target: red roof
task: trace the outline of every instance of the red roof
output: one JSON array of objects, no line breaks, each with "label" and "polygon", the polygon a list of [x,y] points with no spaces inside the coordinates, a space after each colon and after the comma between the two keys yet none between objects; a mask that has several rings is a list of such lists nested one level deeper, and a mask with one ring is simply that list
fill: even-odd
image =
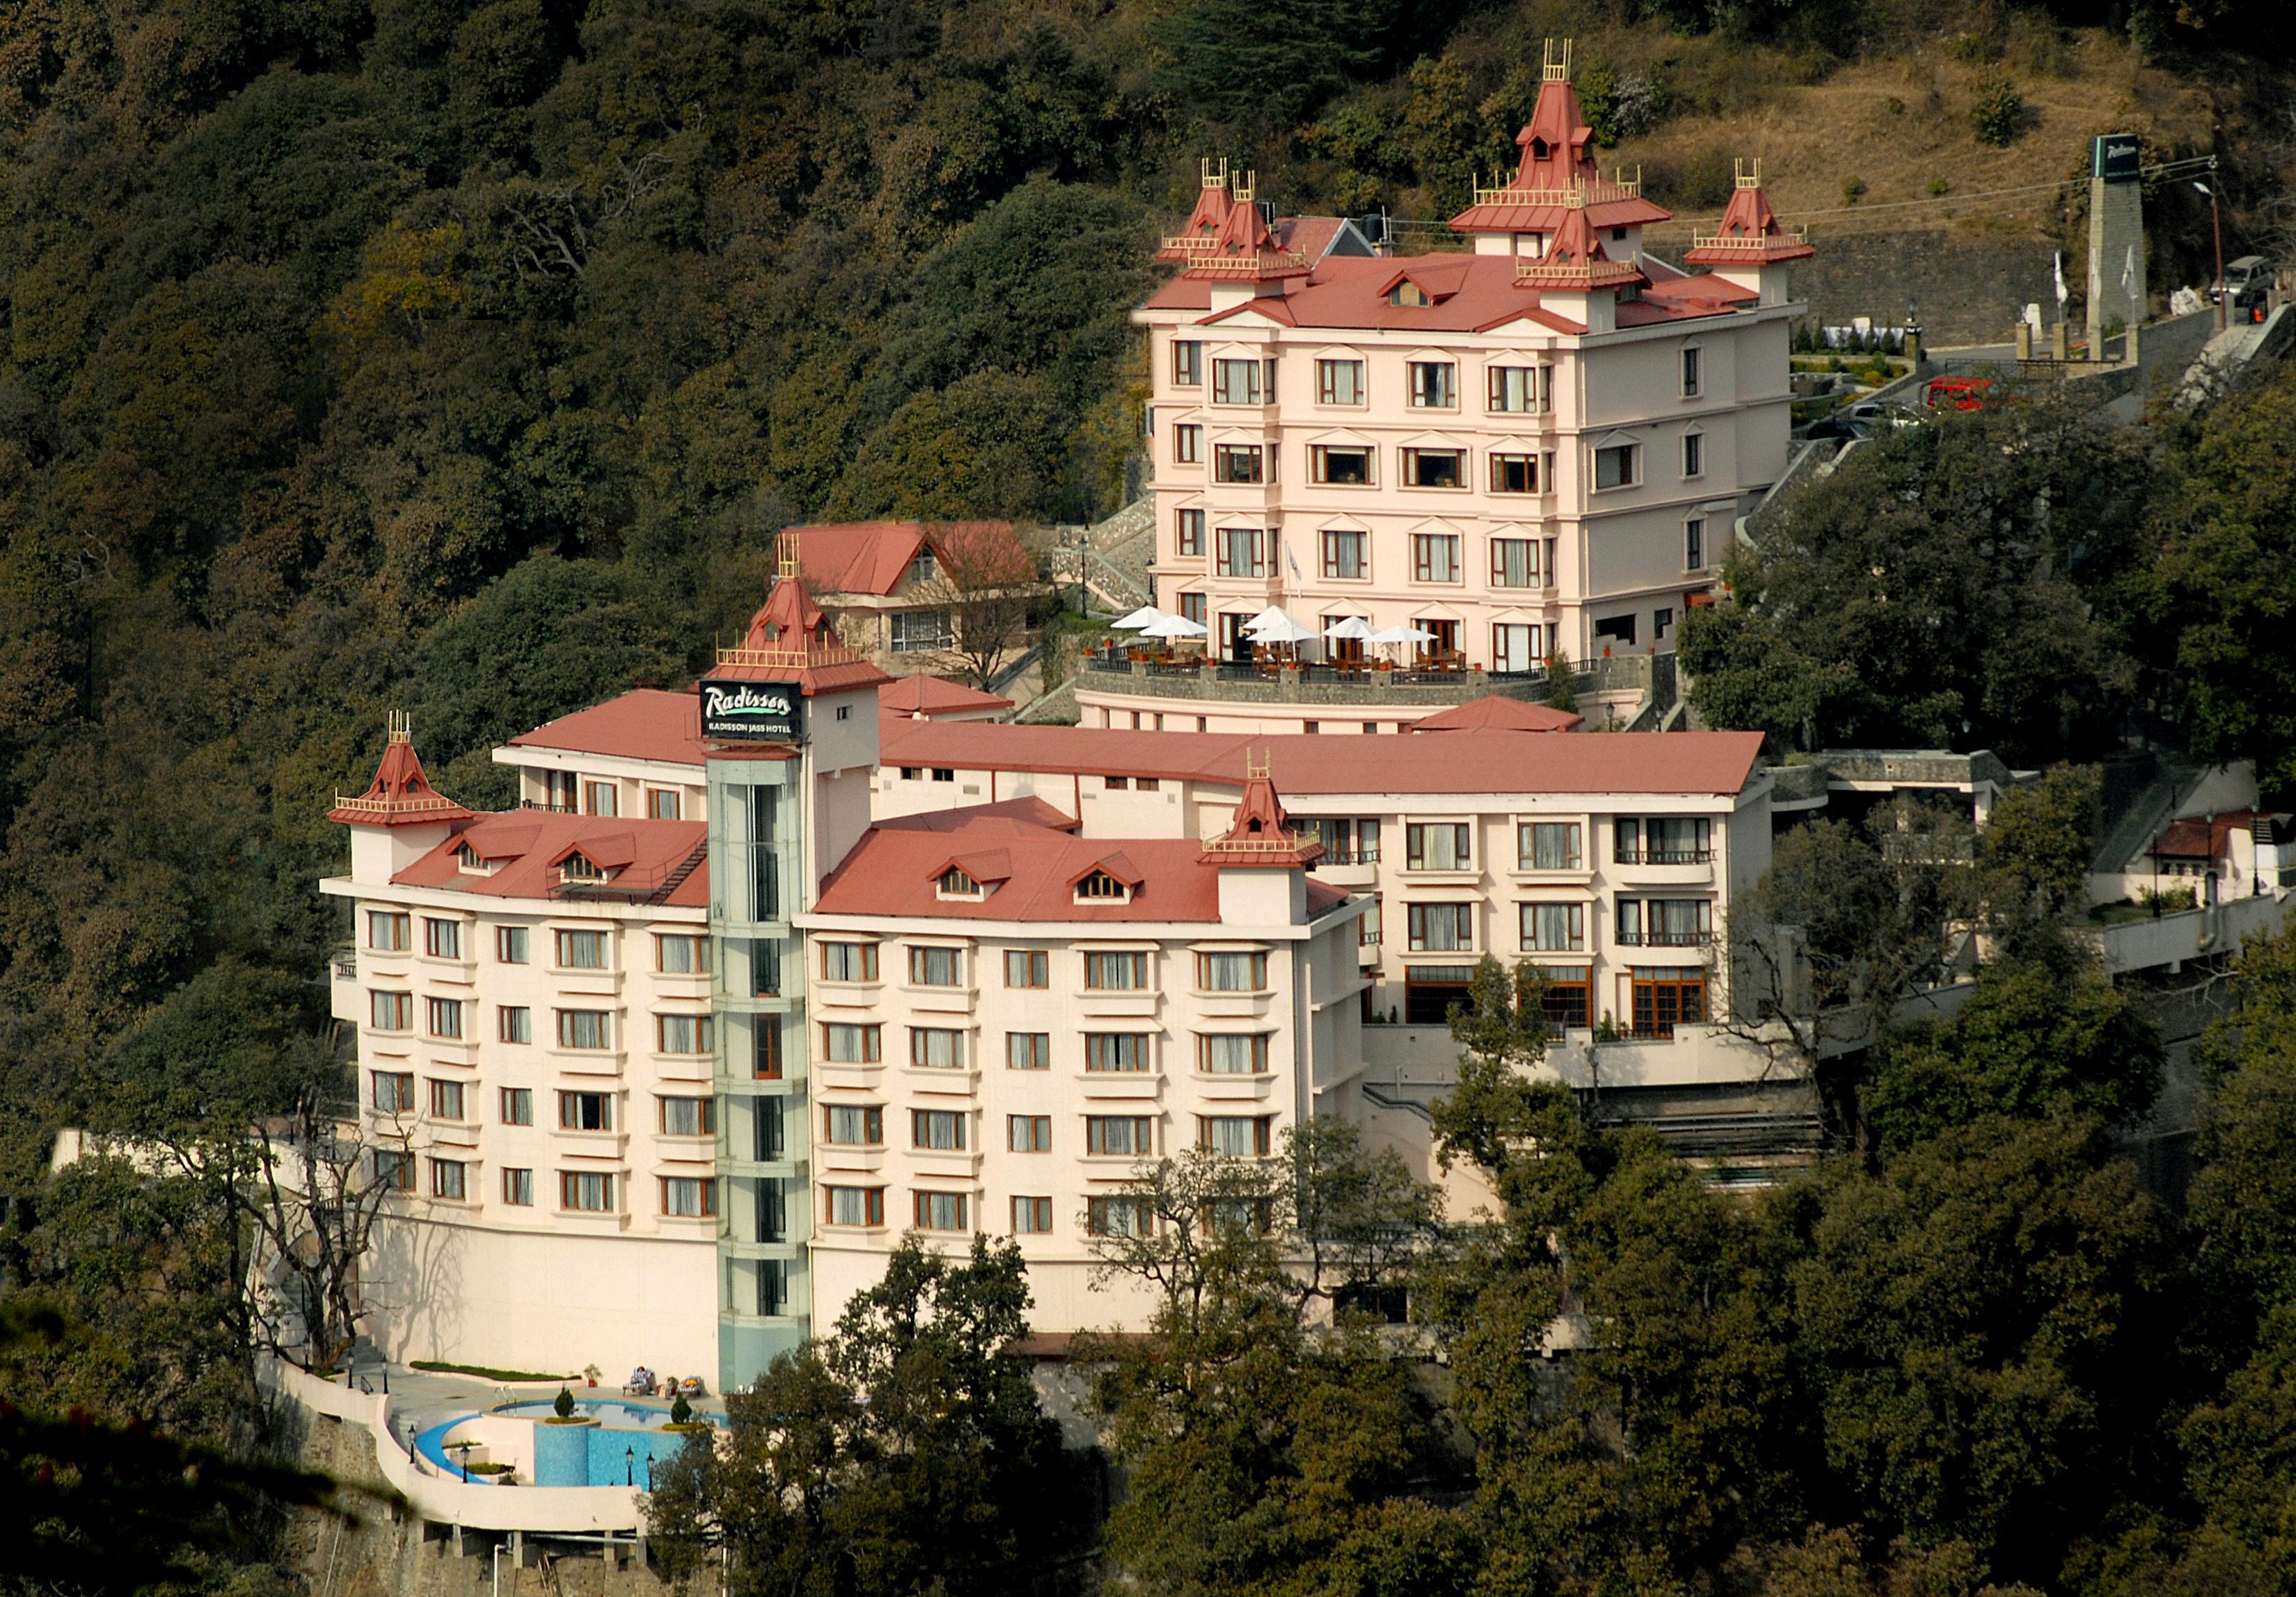
[{"label": "red roof", "polygon": [[[1305,278],[1287,283],[1284,293],[1262,295],[1241,306],[1198,318],[1208,324],[1245,314],[1258,314],[1291,327],[1476,332],[1522,317],[1566,334],[1584,332],[1582,323],[1543,306],[1537,287],[1517,283],[1517,257],[1447,253],[1401,258],[1326,255]],[[1755,292],[1706,274],[1658,277],[1636,298],[1618,306],[1617,323],[1624,327],[1723,315],[1756,298]],[[1149,297],[1149,308],[1209,312],[1209,283],[1182,274]],[[1406,276],[1430,291],[1436,302],[1423,307],[1389,304],[1386,295],[1396,281]]]},{"label": "red roof", "polygon": [[1293,830],[1265,766],[1251,766],[1248,760],[1246,782],[1226,835],[1205,841],[1203,856],[1207,863],[1252,867],[1305,867],[1324,856],[1324,845]]},{"label": "red roof", "polygon": [[475,813],[438,793],[430,785],[412,745],[410,728],[405,717],[394,712],[383,756],[367,790],[354,798],[340,798],[329,813],[329,819],[343,823],[387,827],[423,823],[452,823],[470,818]]},{"label": "red roof", "polygon": [[1648,280],[1633,261],[1611,259],[1606,253],[1582,198],[1574,194],[1543,254],[1530,258],[1517,258],[1516,281],[1558,291],[1581,291],[1646,283]]},{"label": "red roof", "polygon": [[[1008,815],[981,815],[979,809],[946,812],[944,827],[927,831],[889,822],[871,826],[824,884],[814,911],[820,914],[947,918],[953,920],[1101,923],[1152,922],[1218,923],[1219,864],[1206,860],[1200,843],[1185,839],[1083,839],[1063,831],[1025,826]],[[970,857],[1003,874],[986,900],[939,898],[936,881],[947,864]],[[1074,885],[1097,868],[1133,886],[1128,900],[1076,900]],[[1346,900],[1347,893],[1309,878],[1306,884],[1309,913],[1319,914]]]},{"label": "red roof", "polygon": [[1294,802],[1315,794],[1475,795],[1551,793],[1733,796],[1742,790],[1753,775],[1764,741],[1761,733],[1714,732],[1591,733],[1564,738],[1488,733],[1446,750],[1459,757],[1431,760],[1427,745],[1408,738],[1382,735],[1201,733],[982,723],[904,721],[882,728],[882,763],[889,765],[1197,779],[1242,788],[1249,753],[1267,757],[1275,782]]},{"label": "red roof", "polygon": [[795,684],[805,696],[880,684],[892,679],[841,641],[797,573],[792,552],[793,533],[784,533],[781,545],[781,573],[763,606],[756,612],[741,646],[720,650],[713,676],[718,678]]},{"label": "red roof", "polygon": [[810,590],[822,594],[862,594],[886,597],[894,592],[921,549],[930,545],[938,553],[951,546],[985,545],[983,558],[1016,558],[1028,573],[1015,580],[1033,579],[1035,569],[1007,521],[926,522],[914,521],[871,521],[799,526],[786,529],[782,536],[798,546],[802,578]]},{"label": "red roof", "polygon": [[1620,186],[1602,181],[1595,154],[1595,136],[1567,74],[1545,78],[1529,121],[1515,140],[1523,152],[1516,175],[1505,189],[1477,194],[1477,202],[1451,219],[1451,226],[1464,232],[1553,232],[1562,223],[1563,194],[1574,189],[1581,191],[1593,224],[1598,227],[1664,221],[1671,213]]},{"label": "red roof", "polygon": [[2251,833],[2256,812],[2244,810],[2220,813],[2213,817],[2188,817],[2173,821],[2159,834],[2152,851],[2161,857],[2214,859],[2226,856],[2232,835]]},{"label": "red roof", "polygon": [[1759,162],[1751,176],[1742,172],[1728,205],[1714,235],[1699,235],[1685,258],[1688,262],[1712,266],[1754,264],[1775,264],[1813,257],[1816,251],[1807,242],[1785,230],[1771,209],[1759,183]]},{"label": "red roof", "polygon": [[[708,903],[706,823],[574,815],[539,810],[518,810],[480,816],[392,877],[397,884],[463,891],[491,897],[566,901],[634,901],[704,908]],[[611,873],[603,884],[562,884],[559,865],[577,852]],[[458,857],[466,846],[491,867],[488,873],[464,872]]]},{"label": "red roof", "polygon": [[1041,830],[1076,831],[1081,823],[1033,795],[962,807],[882,819],[874,823],[888,830],[948,832],[963,828],[978,834],[991,832],[1003,823],[1017,833]]},{"label": "red roof", "polygon": [[1513,731],[1536,733],[1569,732],[1583,725],[1583,715],[1492,693],[1406,724],[1405,730],[1414,732],[1477,731]]},{"label": "red roof", "polygon": [[896,679],[879,687],[880,712],[904,717],[931,717],[958,711],[1002,710],[1013,708],[1013,700],[926,674],[919,674]]},{"label": "red roof", "polygon": [[509,739],[510,746],[557,749],[695,766],[702,765],[706,754],[700,734],[699,701],[694,692],[638,688]]}]

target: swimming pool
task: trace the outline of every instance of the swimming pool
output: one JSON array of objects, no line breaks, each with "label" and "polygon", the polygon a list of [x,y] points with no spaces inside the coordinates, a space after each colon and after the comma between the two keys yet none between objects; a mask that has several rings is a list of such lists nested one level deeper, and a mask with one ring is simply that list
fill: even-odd
[{"label": "swimming pool", "polygon": [[[511,1464],[520,1483],[542,1486],[609,1486],[650,1489],[650,1471],[676,1455],[696,1433],[667,1429],[671,1406],[622,1397],[578,1396],[574,1416],[591,1424],[554,1424],[554,1399],[527,1400],[460,1415],[423,1430],[415,1439],[415,1452],[447,1475],[460,1475],[464,1456]],[[696,1413],[694,1420],[714,1425],[722,1423],[716,1416]],[[491,1478],[473,1474],[473,1482]]]}]

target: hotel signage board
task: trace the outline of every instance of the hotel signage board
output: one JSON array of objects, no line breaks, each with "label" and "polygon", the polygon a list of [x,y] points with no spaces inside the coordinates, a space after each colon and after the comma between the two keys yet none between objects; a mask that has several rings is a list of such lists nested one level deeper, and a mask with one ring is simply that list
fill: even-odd
[{"label": "hotel signage board", "polygon": [[795,684],[703,679],[699,684],[701,733],[706,740],[804,741],[803,697],[800,687]]},{"label": "hotel signage board", "polygon": [[2098,135],[2093,141],[2092,176],[2110,184],[2136,183],[2141,177],[2140,143],[2136,135],[2127,134]]}]

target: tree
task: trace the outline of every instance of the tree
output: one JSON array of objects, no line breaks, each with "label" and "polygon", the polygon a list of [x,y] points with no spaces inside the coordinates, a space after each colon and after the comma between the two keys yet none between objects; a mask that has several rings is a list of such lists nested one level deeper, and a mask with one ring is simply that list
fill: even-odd
[{"label": "tree", "polygon": [[951,523],[934,528],[931,536],[934,575],[912,587],[914,596],[945,609],[951,621],[952,649],[976,685],[988,690],[1007,656],[1025,640],[1030,612],[1044,589],[1039,560],[1021,539],[1002,524]]}]

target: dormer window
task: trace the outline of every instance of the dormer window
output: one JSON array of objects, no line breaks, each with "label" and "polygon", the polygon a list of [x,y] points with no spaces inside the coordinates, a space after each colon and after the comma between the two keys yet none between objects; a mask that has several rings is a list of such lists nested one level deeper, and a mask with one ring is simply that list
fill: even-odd
[{"label": "dormer window", "polygon": [[1535,137],[1530,141],[1529,149],[1533,160],[1544,161],[1548,158],[1552,151],[1552,146],[1542,137]]},{"label": "dormer window", "polygon": [[1387,297],[1390,305],[1400,307],[1425,307],[1433,304],[1433,299],[1416,283],[1406,279],[1397,283],[1390,291]]},{"label": "dormer window", "polygon": [[906,581],[912,583],[928,583],[933,580],[937,573],[935,558],[930,548],[921,548],[909,564],[906,575]]},{"label": "dormer window", "polygon": [[960,867],[953,865],[944,871],[937,880],[937,895],[942,898],[980,898],[984,897],[984,889],[981,884]]},{"label": "dormer window", "polygon": [[562,882],[567,883],[603,881],[606,877],[606,872],[582,854],[576,853],[569,856],[562,861],[560,867]]},{"label": "dormer window", "polygon": [[459,845],[455,852],[458,871],[463,873],[489,874],[492,867],[468,842]]},{"label": "dormer window", "polygon": [[1129,889],[1126,885],[1104,871],[1095,869],[1079,880],[1075,886],[1075,899],[1078,902],[1128,902]]}]

